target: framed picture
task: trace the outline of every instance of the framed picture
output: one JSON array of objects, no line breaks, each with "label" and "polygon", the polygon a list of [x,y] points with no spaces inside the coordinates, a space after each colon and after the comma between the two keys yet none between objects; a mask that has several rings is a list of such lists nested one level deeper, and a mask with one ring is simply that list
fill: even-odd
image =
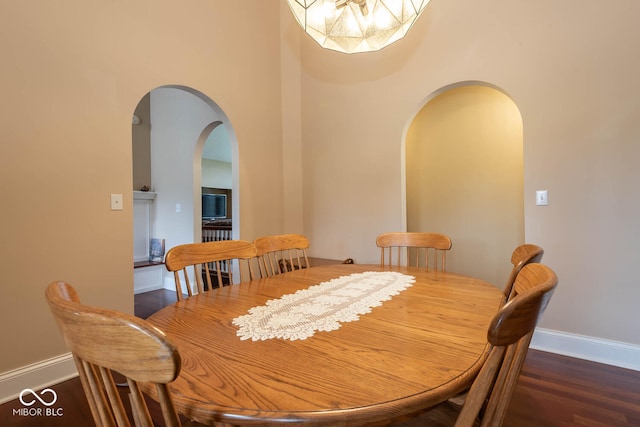
[{"label": "framed picture", "polygon": [[165,253],[165,239],[152,238],[150,239],[149,254],[149,262],[163,262]]}]

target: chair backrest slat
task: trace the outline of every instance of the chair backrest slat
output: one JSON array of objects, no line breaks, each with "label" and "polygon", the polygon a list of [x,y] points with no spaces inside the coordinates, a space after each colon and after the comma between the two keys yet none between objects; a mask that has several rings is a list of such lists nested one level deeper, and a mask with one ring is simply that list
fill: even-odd
[{"label": "chair backrest slat", "polygon": [[515,248],[511,257],[511,263],[513,266],[504,288],[505,299],[508,299],[512,291],[513,284],[520,270],[526,265],[530,263],[540,263],[544,253],[544,250],[539,246],[532,244],[524,244]]},{"label": "chair backrest slat", "polygon": [[[446,255],[452,246],[451,238],[441,233],[425,232],[392,232],[379,235],[376,240],[376,245],[381,249],[380,261],[381,265],[385,266],[385,259],[388,259],[387,264],[391,266],[395,265],[399,266],[403,264],[403,259],[405,259],[407,265],[411,265],[419,267],[438,269],[442,271],[446,271]],[[395,264],[392,260],[396,258]]]},{"label": "chair backrest slat", "polygon": [[298,234],[285,234],[281,235],[265,236],[253,241],[257,251],[257,258],[261,277],[267,277],[301,268],[308,268],[310,265],[306,251],[309,247],[309,241],[305,236]]},{"label": "chair backrest slat", "polygon": [[[246,271],[251,279],[254,275],[250,260],[256,257],[256,248],[251,242],[240,240],[224,240],[199,243],[192,243],[175,246],[168,251],[164,261],[167,270],[173,272],[176,289],[176,294],[178,301],[183,299],[181,276],[184,278],[188,297],[212,288],[235,283],[233,276],[233,260],[237,260],[239,264],[240,282],[245,281]],[[189,272],[191,270],[195,285],[194,287],[191,282]]]},{"label": "chair backrest slat", "polygon": [[494,317],[488,329],[487,340],[492,346],[487,360],[481,369],[466,397],[464,404],[456,422],[455,427],[472,427],[482,410],[481,426],[501,426],[503,421],[524,362],[535,327],[541,315],[546,308],[558,282],[557,276],[550,268],[538,263],[530,263],[521,269],[514,283],[514,295],[499,311]]},{"label": "chair backrest slat", "polygon": [[53,282],[47,288],[45,296],[67,346],[73,356],[96,425],[106,427],[131,425],[111,372],[116,372],[126,378],[131,392],[132,410],[136,425],[152,427],[152,423],[146,403],[138,386],[140,382],[156,384],[166,426],[180,427],[180,421],[168,393],[167,384],[175,380],[180,371],[181,361],[178,351],[162,332],[144,320],[121,312],[83,305],[72,286],[64,282]]}]

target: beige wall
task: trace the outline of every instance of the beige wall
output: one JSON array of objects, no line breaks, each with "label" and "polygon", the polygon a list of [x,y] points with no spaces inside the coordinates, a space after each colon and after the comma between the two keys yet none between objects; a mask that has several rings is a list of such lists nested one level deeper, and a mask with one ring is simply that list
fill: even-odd
[{"label": "beige wall", "polygon": [[447,260],[447,270],[481,278],[501,287],[510,271],[509,255],[515,247],[524,242],[523,160],[522,121],[518,109],[508,97],[494,88],[474,85],[467,85],[448,89],[431,100],[422,108],[411,123],[406,139],[406,177],[407,231],[432,231],[445,233],[452,239],[453,245]]},{"label": "beige wall", "polygon": [[[594,0],[542,1],[537,2],[433,0],[406,39],[378,53],[348,56],[322,50],[306,37],[298,39],[299,30],[284,1],[250,0],[239,15],[237,1],[197,0],[181,5],[166,0],[33,2],[0,2],[0,44],[2,92],[0,162],[3,215],[1,223],[3,288],[0,310],[3,345],[0,373],[66,352],[44,301],[43,290],[50,280],[63,279],[75,284],[86,303],[132,311],[131,115],[140,99],[153,88],[170,84],[189,86],[211,98],[228,115],[238,140],[242,238],[283,231],[283,219],[259,214],[275,208],[311,238],[314,256],[355,257],[358,262],[376,261],[375,235],[404,225],[402,146],[407,126],[429,96],[448,84],[477,79],[503,89],[521,110],[524,126],[525,239],[546,247],[545,261],[559,273],[561,284],[541,324],[550,329],[637,344],[639,287],[633,267],[640,254],[635,237],[640,234],[637,160],[640,156],[639,97],[640,58],[635,54],[640,33],[636,17],[640,15],[640,2],[621,0],[605,5]],[[110,193],[126,194],[124,212],[109,211]],[[549,189],[550,207],[534,207],[534,190]]]},{"label": "beige wall", "polygon": [[[302,130],[305,195],[305,230],[319,255],[352,256],[359,262],[376,261],[375,236],[383,231],[400,229],[403,225],[402,145],[407,126],[428,97],[447,85],[478,80],[500,88],[514,100],[523,118],[524,154],[525,239],[545,247],[545,261],[558,272],[560,285],[541,323],[544,328],[640,345],[638,333],[640,290],[634,267],[640,254],[637,238],[640,233],[640,177],[636,163],[640,156],[640,97],[640,56],[635,54],[640,36],[640,1],[624,0],[604,4],[591,0],[518,2],[499,0],[481,2],[433,0],[404,40],[377,53],[348,56],[320,49],[309,37],[302,40]],[[549,207],[534,206],[535,190],[549,190]]]},{"label": "beige wall", "polygon": [[280,61],[281,65],[282,113],[283,131],[282,140],[284,195],[283,202],[284,206],[283,223],[283,233],[305,233],[303,220],[304,198],[302,174],[303,168],[301,139],[302,135],[301,106],[301,78],[300,43],[304,33],[299,28],[291,24],[291,11],[284,1],[280,1],[280,16],[283,23],[280,28],[282,41]]},{"label": "beige wall", "polygon": [[[142,97],[156,87],[172,84],[192,87],[209,97],[227,113],[237,137],[241,159],[240,179],[243,233],[250,239],[258,234],[282,231],[282,222],[252,215],[257,210],[269,210],[274,199],[282,201],[281,168],[263,169],[263,164],[281,163],[280,64],[277,60],[280,51],[279,8],[278,0],[253,0],[238,15],[236,2],[201,0],[179,5],[171,1],[69,1],[1,2],[0,7],[0,41],[2,100],[0,104],[1,137],[0,152],[1,189],[3,212],[0,224],[2,240],[3,297],[0,301],[0,334],[3,340],[0,373],[67,352],[43,298],[45,286],[53,280],[64,279],[76,286],[84,302],[133,312],[132,229],[132,139],[131,116]],[[109,210],[110,193],[124,194],[124,211]]]}]

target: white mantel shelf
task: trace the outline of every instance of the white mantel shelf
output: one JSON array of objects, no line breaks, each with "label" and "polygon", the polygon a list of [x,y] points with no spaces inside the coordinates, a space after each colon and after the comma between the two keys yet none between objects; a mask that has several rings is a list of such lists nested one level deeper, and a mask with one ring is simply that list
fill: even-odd
[{"label": "white mantel shelf", "polygon": [[140,191],[133,191],[133,199],[136,200],[153,200],[156,198],[157,194],[156,192],[152,192],[150,191],[146,192]]}]

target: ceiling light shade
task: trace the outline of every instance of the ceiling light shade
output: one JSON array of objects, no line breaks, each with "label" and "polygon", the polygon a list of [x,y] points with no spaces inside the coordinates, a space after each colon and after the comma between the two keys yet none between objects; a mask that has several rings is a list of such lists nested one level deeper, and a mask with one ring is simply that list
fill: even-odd
[{"label": "ceiling light shade", "polygon": [[288,3],[302,29],[324,48],[330,49],[346,53],[352,53],[376,51],[404,37],[415,21],[426,7],[430,0],[287,0]]}]

